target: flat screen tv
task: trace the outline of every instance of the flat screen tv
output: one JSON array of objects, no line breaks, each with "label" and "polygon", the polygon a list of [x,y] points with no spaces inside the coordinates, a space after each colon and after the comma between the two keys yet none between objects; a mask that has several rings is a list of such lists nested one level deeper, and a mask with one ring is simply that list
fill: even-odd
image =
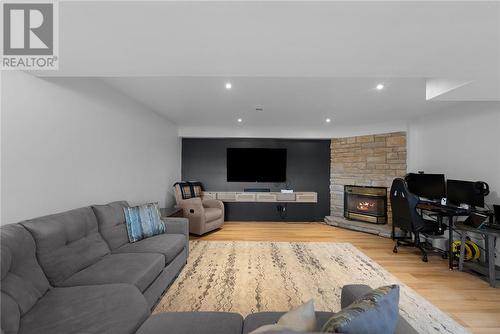
[{"label": "flat screen tv", "polygon": [[227,182],[286,182],[287,149],[256,148],[227,148]]}]

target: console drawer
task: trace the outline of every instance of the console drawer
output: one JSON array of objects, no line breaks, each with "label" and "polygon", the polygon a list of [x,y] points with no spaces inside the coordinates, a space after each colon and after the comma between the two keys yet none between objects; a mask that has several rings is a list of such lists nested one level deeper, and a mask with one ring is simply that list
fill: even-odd
[{"label": "console drawer", "polygon": [[316,203],[317,201],[317,194],[315,193],[301,193],[303,194],[298,193],[297,195],[296,193],[296,200],[297,202],[301,202]]},{"label": "console drawer", "polygon": [[257,202],[275,202],[277,201],[277,197],[276,194],[268,193],[261,193],[257,194]]},{"label": "console drawer", "polygon": [[277,201],[281,201],[294,202],[296,201],[296,194],[294,193],[278,193],[276,197]]},{"label": "console drawer", "polygon": [[255,193],[237,193],[236,196],[236,201],[247,202],[254,202],[256,199]]},{"label": "console drawer", "polygon": [[202,198],[205,199],[217,199],[217,193],[213,192],[203,192],[202,194]]},{"label": "console drawer", "polygon": [[235,201],[236,199],[236,193],[232,192],[218,192],[217,195],[217,199],[223,201]]}]

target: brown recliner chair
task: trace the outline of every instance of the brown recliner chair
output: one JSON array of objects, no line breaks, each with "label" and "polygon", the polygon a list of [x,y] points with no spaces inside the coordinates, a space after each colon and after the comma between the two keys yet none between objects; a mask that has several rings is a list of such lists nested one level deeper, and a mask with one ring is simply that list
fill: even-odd
[{"label": "brown recliner chair", "polygon": [[[174,186],[175,192],[176,206],[184,211],[182,216],[189,219],[189,232],[198,235],[202,235],[206,233],[222,227],[224,223],[224,203],[218,200],[208,199],[202,200],[201,195],[201,186],[192,184],[191,187],[197,187],[192,193],[189,189],[189,184],[185,183],[176,183]],[[184,187],[183,191],[180,187]]]}]

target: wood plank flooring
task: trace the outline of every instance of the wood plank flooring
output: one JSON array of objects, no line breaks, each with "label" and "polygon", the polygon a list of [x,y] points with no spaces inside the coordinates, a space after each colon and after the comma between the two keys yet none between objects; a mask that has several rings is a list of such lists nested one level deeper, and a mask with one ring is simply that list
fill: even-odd
[{"label": "wood plank flooring", "polygon": [[192,237],[192,239],[211,240],[280,241],[347,242],[351,243],[398,278],[474,333],[486,334],[500,333],[500,288],[491,288],[487,283],[472,275],[456,271],[450,271],[447,266],[447,261],[438,256],[429,255],[429,263],[422,262],[418,253],[414,248],[401,247],[398,255],[392,252],[393,242],[389,239],[363,233],[333,227],[318,223],[249,222],[226,222],[223,229],[213,232],[201,237]]}]

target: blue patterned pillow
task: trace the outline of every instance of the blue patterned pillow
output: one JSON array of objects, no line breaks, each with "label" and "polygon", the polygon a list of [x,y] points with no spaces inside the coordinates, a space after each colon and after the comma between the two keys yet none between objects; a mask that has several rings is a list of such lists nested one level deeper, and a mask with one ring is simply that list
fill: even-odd
[{"label": "blue patterned pillow", "polygon": [[340,311],[330,318],[324,325],[321,331],[330,333],[363,334],[390,334],[394,333],[399,317],[399,285],[391,285],[378,288],[367,294]]},{"label": "blue patterned pillow", "polygon": [[125,207],[124,210],[126,224],[129,242],[135,242],[145,238],[164,233],[165,231],[165,224],[161,221],[160,216],[159,208],[157,203],[150,203],[134,207]]}]

